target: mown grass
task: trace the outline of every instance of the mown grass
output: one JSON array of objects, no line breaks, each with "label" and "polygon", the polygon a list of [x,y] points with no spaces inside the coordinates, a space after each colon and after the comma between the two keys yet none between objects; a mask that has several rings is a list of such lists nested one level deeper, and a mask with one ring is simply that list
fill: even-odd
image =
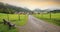
[{"label": "mown grass", "polygon": [[40,19],[47,21],[49,23],[54,24],[58,26],[60,26],[60,13],[51,13],[51,20],[50,18],[50,14],[49,13],[47,14],[34,14],[34,16]]},{"label": "mown grass", "polygon": [[[3,19],[9,20],[9,21],[17,26],[23,26],[27,23],[28,15],[18,14],[6,14],[0,13],[0,22],[3,22],[2,18]],[[0,23],[0,32],[18,32],[18,29],[16,28],[9,30],[7,25],[5,25],[2,23]]]}]

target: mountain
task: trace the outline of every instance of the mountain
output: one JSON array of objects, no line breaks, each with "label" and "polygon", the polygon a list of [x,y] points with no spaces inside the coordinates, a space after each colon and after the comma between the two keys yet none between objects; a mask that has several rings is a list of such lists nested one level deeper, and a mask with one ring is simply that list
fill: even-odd
[{"label": "mountain", "polygon": [[[31,10],[29,10],[28,8],[17,7],[17,6],[9,5],[9,4],[0,3],[0,9],[1,11],[0,12],[2,11],[2,13],[14,13],[14,12],[31,12]],[[3,8],[3,9],[2,8]],[[2,9],[2,10],[1,9]],[[3,11],[2,11],[3,10]]]}]

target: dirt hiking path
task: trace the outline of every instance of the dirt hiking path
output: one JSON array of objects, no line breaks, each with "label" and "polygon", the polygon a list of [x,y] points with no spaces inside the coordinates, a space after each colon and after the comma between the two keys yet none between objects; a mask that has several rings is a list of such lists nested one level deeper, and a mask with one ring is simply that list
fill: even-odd
[{"label": "dirt hiking path", "polygon": [[46,22],[36,18],[30,15],[29,14],[29,18],[27,24],[24,26],[20,26],[19,28],[19,32],[60,32],[60,27],[49,24]]}]

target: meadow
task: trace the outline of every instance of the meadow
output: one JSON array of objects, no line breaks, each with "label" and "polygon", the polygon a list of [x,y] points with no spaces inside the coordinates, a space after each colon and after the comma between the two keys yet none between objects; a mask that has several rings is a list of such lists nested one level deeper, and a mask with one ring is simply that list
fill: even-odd
[{"label": "meadow", "polygon": [[60,13],[51,13],[51,19],[50,17],[50,13],[47,13],[43,14],[32,14],[36,17],[49,23],[52,24],[59,26],[60,26]]},{"label": "meadow", "polygon": [[[5,19],[9,21],[17,26],[23,26],[27,23],[28,17],[28,15],[20,14],[8,14],[0,13],[0,22],[3,22],[3,19]],[[9,30],[7,25],[5,25],[2,23],[0,23],[0,32],[18,32],[18,29],[17,28],[11,29]]]}]

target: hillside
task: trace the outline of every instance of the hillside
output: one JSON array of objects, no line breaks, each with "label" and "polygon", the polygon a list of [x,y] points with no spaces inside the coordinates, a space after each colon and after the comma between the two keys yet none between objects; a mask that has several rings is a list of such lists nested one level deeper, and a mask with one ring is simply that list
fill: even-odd
[{"label": "hillside", "polygon": [[2,3],[0,1],[0,12],[3,13],[10,13],[21,12],[30,12],[32,11],[27,8],[24,8],[11,5]]}]

